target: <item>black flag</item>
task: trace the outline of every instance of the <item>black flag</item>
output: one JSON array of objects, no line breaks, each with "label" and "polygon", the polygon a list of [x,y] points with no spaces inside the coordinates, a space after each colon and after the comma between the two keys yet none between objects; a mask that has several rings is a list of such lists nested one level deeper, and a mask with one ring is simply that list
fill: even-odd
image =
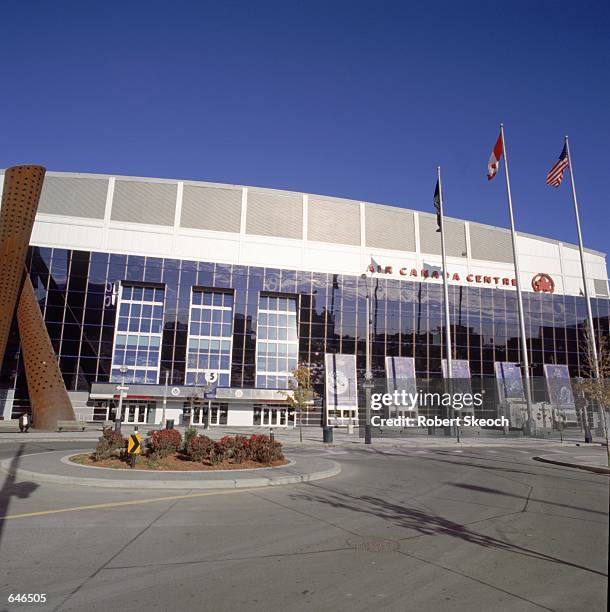
[{"label": "black flag", "polygon": [[436,188],[434,194],[434,206],[436,211],[437,219],[437,223],[438,227],[436,231],[441,233],[441,216],[440,193],[439,182],[437,178]]}]

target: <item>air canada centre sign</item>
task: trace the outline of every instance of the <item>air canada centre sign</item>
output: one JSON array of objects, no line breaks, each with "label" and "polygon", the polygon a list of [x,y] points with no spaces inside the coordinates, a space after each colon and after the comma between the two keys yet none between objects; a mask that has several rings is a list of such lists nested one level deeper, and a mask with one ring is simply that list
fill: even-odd
[{"label": "air canada centre sign", "polygon": [[[438,269],[420,269],[413,267],[404,267],[386,266],[371,264],[367,268],[368,272],[380,274],[394,275],[396,273],[403,277],[409,278],[426,279],[442,279],[442,271]],[[463,282],[475,284],[483,284],[503,286],[516,287],[517,283],[515,278],[494,275],[474,274],[462,274],[455,272],[447,272],[446,274],[448,281],[459,282]]]}]

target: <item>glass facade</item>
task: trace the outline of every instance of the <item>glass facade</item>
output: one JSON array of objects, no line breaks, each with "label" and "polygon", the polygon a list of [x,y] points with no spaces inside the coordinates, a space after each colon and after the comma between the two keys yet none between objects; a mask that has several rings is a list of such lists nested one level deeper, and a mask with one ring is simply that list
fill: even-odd
[{"label": "glass facade", "polygon": [[261,295],[259,299],[256,354],[256,388],[287,389],[292,373],[297,366],[298,358],[297,315],[297,300],[293,297],[285,297],[272,295]]},{"label": "glass facade", "polygon": [[230,372],[232,347],[233,311],[233,293],[193,288],[192,293],[188,336],[186,374],[185,379],[187,385],[205,385],[204,376],[206,370],[213,370],[219,372],[218,385],[222,387],[230,387]]},{"label": "glass facade", "polygon": [[[322,395],[324,353],[340,352],[357,355],[358,378],[363,378],[365,362],[365,286],[360,277],[202,262],[36,247],[30,247],[27,264],[67,388],[71,391],[88,391],[92,382],[115,380],[118,365],[130,363],[148,379],[163,382],[168,371],[170,384],[184,384],[188,375],[217,363],[231,387],[271,386],[284,381],[296,360],[313,368],[316,391]],[[384,376],[385,356],[414,356],[418,378],[440,377],[444,330],[441,285],[424,280],[420,283],[375,277],[372,288],[373,367],[375,376]],[[468,359],[473,378],[494,377],[494,361],[520,361],[520,343],[515,292],[498,288],[449,286],[452,333],[456,359]],[[533,376],[542,377],[544,364],[568,364],[572,377],[582,375],[583,366],[580,346],[586,314],[584,297],[524,292],[525,321]],[[19,351],[19,341],[15,323],[0,376],[0,386],[16,389],[15,398],[28,398]],[[609,333],[610,300],[591,299],[596,333]],[[141,346],[126,341],[130,336],[146,337]],[[131,294],[115,296],[117,286]]]},{"label": "glass facade", "polygon": [[121,284],[116,325],[110,382],[118,382],[122,380],[121,368],[125,373],[125,381],[131,383],[158,383],[163,317],[164,291],[162,287]]}]

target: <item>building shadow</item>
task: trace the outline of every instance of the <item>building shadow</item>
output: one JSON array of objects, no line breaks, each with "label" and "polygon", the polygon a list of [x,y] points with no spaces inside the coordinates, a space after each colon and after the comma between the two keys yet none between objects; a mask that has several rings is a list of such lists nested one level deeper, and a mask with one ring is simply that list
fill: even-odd
[{"label": "building shadow", "polygon": [[[400,505],[381,498],[369,495],[355,496],[345,493],[332,492],[312,484],[312,488],[323,489],[320,493],[297,494],[290,496],[294,499],[304,500],[330,506],[334,508],[373,516],[405,529],[415,531],[418,535],[431,536],[439,535],[457,539],[474,545],[506,552],[533,559],[582,570],[603,577],[608,577],[604,572],[544,553],[471,530],[467,524],[461,524],[435,514],[404,505]],[[508,513],[512,515],[521,513],[521,510]]]},{"label": "building shadow", "polygon": [[446,482],[445,485],[460,488],[465,490],[509,497],[522,500],[527,503],[536,502],[547,505],[551,505],[563,508],[575,510],[604,516],[608,516],[608,512],[599,511],[562,503],[543,500],[530,496],[526,496],[518,495],[493,488],[463,483],[456,483]]},{"label": "building shadow", "polygon": [[21,444],[11,461],[8,473],[0,490],[0,549],[1,549],[3,533],[6,522],[11,499],[16,498],[23,499],[27,498],[39,487],[36,483],[28,481],[22,482],[16,482],[16,471],[18,467],[22,456],[24,452],[25,444]]}]

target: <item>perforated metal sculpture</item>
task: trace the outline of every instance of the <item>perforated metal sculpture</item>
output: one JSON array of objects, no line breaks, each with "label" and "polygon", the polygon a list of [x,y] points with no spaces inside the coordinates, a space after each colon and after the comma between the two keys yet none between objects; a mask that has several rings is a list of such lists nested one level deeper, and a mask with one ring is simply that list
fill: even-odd
[{"label": "perforated metal sculpture", "polygon": [[0,219],[0,369],[2,364],[12,321],[16,311],[23,360],[32,410],[33,426],[38,429],[56,429],[57,420],[73,420],[75,416],[39,306],[28,274],[25,268],[25,261],[46,170],[40,166],[27,165],[9,168],[5,172]]}]

